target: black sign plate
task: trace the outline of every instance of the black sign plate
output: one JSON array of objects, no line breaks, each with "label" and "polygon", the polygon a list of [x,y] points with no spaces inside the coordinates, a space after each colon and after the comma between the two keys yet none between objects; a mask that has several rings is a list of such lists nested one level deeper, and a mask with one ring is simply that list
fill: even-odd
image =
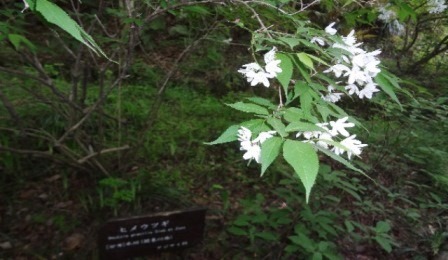
[{"label": "black sign plate", "polygon": [[98,241],[100,257],[102,259],[124,259],[148,255],[166,251],[170,251],[179,250],[190,247],[200,242],[203,236],[205,223],[205,215],[206,209],[202,208],[182,211],[178,211],[166,212],[143,216],[139,216],[108,221],[99,231]]}]

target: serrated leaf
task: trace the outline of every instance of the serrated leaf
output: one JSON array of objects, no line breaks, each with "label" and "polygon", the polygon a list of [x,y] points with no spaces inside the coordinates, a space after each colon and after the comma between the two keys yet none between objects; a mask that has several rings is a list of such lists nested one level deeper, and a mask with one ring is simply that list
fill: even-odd
[{"label": "serrated leaf", "polygon": [[248,113],[252,113],[262,115],[269,115],[269,113],[267,109],[259,105],[254,104],[250,103],[238,102],[237,103],[229,104],[225,104],[237,110]]},{"label": "serrated leaf", "polygon": [[272,126],[274,130],[280,134],[280,136],[285,137],[288,135],[285,130],[285,126],[281,120],[277,118],[271,117],[270,116],[267,120],[267,123]]},{"label": "serrated leaf", "polygon": [[278,156],[279,153],[283,142],[282,138],[278,137],[272,137],[263,142],[261,146],[261,162],[262,166],[261,171],[261,176],[264,176],[263,175],[266,170]]},{"label": "serrated leaf", "polygon": [[401,103],[399,101],[396,95],[394,90],[394,86],[384,77],[382,73],[379,73],[375,78],[375,82],[380,86],[383,91],[393,99],[396,103],[400,105],[401,109],[402,109]]},{"label": "serrated leaf", "polygon": [[311,111],[313,99],[309,87],[305,82],[301,81],[296,83],[295,87],[295,91],[299,94],[301,107],[304,113],[304,116],[309,116],[311,115]]},{"label": "serrated leaf", "polygon": [[300,61],[306,66],[311,69],[314,69],[313,61],[310,58],[307,53],[301,52],[296,54]]},{"label": "serrated leaf", "polygon": [[279,37],[279,39],[289,45],[290,48],[292,49],[296,46],[300,44],[300,41],[298,39],[294,38],[283,37]]},{"label": "serrated leaf", "polygon": [[289,122],[293,122],[300,121],[303,117],[303,111],[300,109],[295,107],[291,107],[286,110],[283,116],[284,119]]},{"label": "serrated leaf", "polygon": [[211,142],[207,142],[203,144],[212,145],[224,143],[235,141],[239,138],[237,136],[238,132],[238,129],[241,127],[237,125],[232,125],[226,130],[215,140]]},{"label": "serrated leaf", "polygon": [[251,97],[246,99],[254,103],[268,108],[273,110],[277,108],[277,106],[267,99],[259,97]]},{"label": "serrated leaf", "polygon": [[293,67],[292,62],[289,56],[285,54],[279,53],[277,53],[276,56],[277,59],[281,60],[279,66],[282,70],[282,72],[278,74],[277,74],[276,78],[278,79],[284,90],[284,93],[288,93],[288,89],[293,73]]},{"label": "serrated leaf", "polygon": [[329,66],[330,66],[329,64],[320,58],[313,55],[307,53],[307,56],[312,59],[324,65]]},{"label": "serrated leaf", "polygon": [[286,161],[291,165],[302,182],[305,188],[306,194],[306,202],[308,203],[311,190],[314,185],[317,175],[319,167],[319,163],[317,154],[313,147],[309,144],[298,141],[292,140],[285,140],[283,147],[283,155]]}]

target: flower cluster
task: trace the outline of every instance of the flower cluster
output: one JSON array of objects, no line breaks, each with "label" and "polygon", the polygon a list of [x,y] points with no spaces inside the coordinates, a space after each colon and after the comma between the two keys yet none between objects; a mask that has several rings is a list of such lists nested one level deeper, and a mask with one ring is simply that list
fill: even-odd
[{"label": "flower cluster", "polygon": [[385,23],[390,34],[399,36],[404,34],[405,30],[404,25],[400,23],[397,19],[397,15],[396,12],[390,9],[390,4],[386,4],[388,5],[378,7],[378,10],[380,14],[379,13],[378,19],[384,23]]},{"label": "flower cluster", "polygon": [[[355,94],[361,99],[366,98],[371,99],[373,94],[379,91],[376,84],[373,79],[381,70],[377,67],[380,63],[379,59],[376,56],[382,52],[378,50],[372,52],[368,52],[359,47],[363,43],[358,43],[353,29],[348,35],[342,38],[342,42],[336,42],[331,47],[343,50],[344,54],[338,59],[336,64],[323,72],[328,73],[333,72],[336,78],[347,77],[347,80],[345,88],[348,92],[349,96]],[[342,93],[332,93],[334,87],[330,86],[328,95],[322,98],[327,101],[334,102],[339,100]],[[335,29],[330,30],[328,26],[325,30],[330,34],[334,34]],[[333,23],[329,25],[331,29]],[[335,97],[336,94],[338,98]]]},{"label": "flower cluster", "polygon": [[247,81],[251,83],[251,86],[254,86],[260,83],[262,83],[265,87],[269,87],[270,85],[269,79],[276,77],[278,73],[282,72],[282,70],[279,66],[281,60],[275,59],[276,47],[275,47],[264,55],[265,67],[263,68],[257,63],[252,63],[246,64],[242,66],[243,68],[238,70],[238,72],[243,74],[247,79]]},{"label": "flower cluster", "polygon": [[[354,126],[354,124],[346,121],[348,120],[348,116],[335,121],[331,121],[328,123],[317,123],[316,126],[320,127],[323,131],[314,131],[298,132],[296,135],[297,139],[303,135],[304,139],[303,142],[315,144],[325,149],[329,149],[337,155],[342,155],[345,151],[349,159],[351,159],[352,155],[360,156],[363,147],[367,146],[367,144],[362,144],[361,141],[357,140],[355,135],[351,135],[346,129]],[[340,140],[340,146],[329,147],[336,142],[332,139],[340,136],[345,137],[341,142]]]},{"label": "flower cluster", "polygon": [[447,7],[446,3],[445,5],[445,0],[429,0],[427,4],[428,6],[428,12],[433,14],[437,14],[443,12]]},{"label": "flower cluster", "polygon": [[256,163],[260,163],[261,157],[261,144],[268,139],[272,137],[277,131],[273,131],[261,132],[258,137],[251,141],[252,136],[252,132],[248,128],[241,126],[238,132],[238,139],[240,142],[241,148],[239,149],[247,152],[243,155],[243,159],[248,160],[255,159]]},{"label": "flower cluster", "polygon": [[390,7],[390,4],[388,4],[384,6],[380,6],[378,9],[379,13],[378,19],[384,22],[385,23],[389,23],[394,20],[395,20],[397,15],[396,14],[394,11],[389,9],[388,7]]}]

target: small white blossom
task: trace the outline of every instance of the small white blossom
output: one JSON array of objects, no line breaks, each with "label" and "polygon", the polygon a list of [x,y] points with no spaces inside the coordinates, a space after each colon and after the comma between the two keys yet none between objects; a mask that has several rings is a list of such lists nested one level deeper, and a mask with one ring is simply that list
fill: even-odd
[{"label": "small white blossom", "polygon": [[266,64],[265,68],[267,73],[269,74],[271,78],[273,78],[277,76],[277,74],[282,72],[282,70],[279,66],[281,60],[275,60],[271,62]]},{"label": "small white blossom", "polygon": [[355,84],[350,84],[345,87],[345,88],[348,92],[349,95],[353,95],[354,94],[359,95],[359,91],[360,91],[357,85]]},{"label": "small white blossom", "polygon": [[370,82],[365,85],[365,86],[361,91],[360,90],[358,95],[362,100],[365,96],[367,99],[371,99],[373,95],[373,93],[378,92],[379,90],[376,86],[378,85],[374,84],[376,83]]},{"label": "small white blossom", "polygon": [[237,135],[240,142],[240,150],[246,151],[243,156],[243,160],[248,160],[255,159],[256,163],[260,163],[261,157],[261,149],[260,145],[265,141],[273,136],[277,131],[273,131],[261,132],[258,137],[251,141],[252,134],[251,130],[245,127],[241,126],[239,130]]},{"label": "small white blossom", "polygon": [[337,31],[335,28],[332,27],[335,25],[335,22],[332,22],[332,23],[328,25],[325,29],[325,32],[331,35],[335,35]]},{"label": "small white blossom", "polygon": [[312,43],[316,43],[320,45],[320,46],[324,46],[325,44],[325,43],[324,39],[323,39],[319,37],[314,37],[309,41]]},{"label": "small white blossom", "polygon": [[261,144],[268,139],[272,137],[273,137],[273,135],[277,132],[275,131],[268,131],[266,132],[261,132],[256,139],[253,140],[253,142],[257,142]]},{"label": "small white blossom", "polygon": [[443,12],[447,7],[446,3],[445,5],[445,0],[429,0],[427,4],[428,6],[428,12],[433,14],[437,14]]},{"label": "small white blossom", "polygon": [[356,82],[359,84],[364,84],[362,83],[367,81],[367,79],[365,73],[357,66],[353,66],[351,70],[344,74],[344,76],[349,76],[348,81],[349,84],[352,84]]},{"label": "small white blossom", "polygon": [[333,72],[338,79],[344,72],[346,72],[350,71],[350,68],[342,64],[337,64],[330,67],[330,68],[324,71],[324,73],[326,73]]},{"label": "small white blossom", "polygon": [[341,155],[345,152],[347,152],[347,155],[350,160],[353,154],[357,156],[359,156],[362,152],[361,148],[367,146],[367,144],[362,144],[360,140],[355,139],[357,135],[353,135],[349,137],[348,137],[339,143],[347,149],[343,149],[335,146],[332,150],[336,155]]},{"label": "small white blossom", "polygon": [[322,99],[328,102],[335,103],[339,101],[342,97],[345,94],[341,93],[337,93],[333,92],[335,90],[333,86],[329,85],[328,88],[328,94],[324,96],[321,96]]},{"label": "small white blossom", "polygon": [[348,117],[344,117],[344,118],[339,119],[336,121],[331,121],[330,124],[332,128],[329,133],[333,136],[335,136],[339,133],[344,136],[347,137],[350,135],[345,128],[350,128],[356,126],[352,123],[346,123],[346,122],[348,119]]},{"label": "small white blossom", "polygon": [[355,34],[354,36],[355,32],[353,29],[347,36],[343,37],[342,38],[344,43],[349,46],[355,46],[357,40],[356,39]]},{"label": "small white blossom", "polygon": [[247,79],[248,82],[251,83],[251,86],[254,86],[260,83],[262,83],[265,87],[269,87],[270,85],[268,78],[271,78],[271,74],[267,73],[256,63],[249,63],[251,64],[247,64],[243,65],[243,69],[238,70],[238,72],[243,74]]},{"label": "small white blossom", "polygon": [[282,70],[279,66],[279,65],[281,62],[281,60],[277,59],[275,59],[275,57],[277,49],[276,47],[273,47],[269,52],[264,55],[264,60],[266,64],[265,68],[266,72],[270,75],[271,78],[273,78],[277,76],[277,74],[282,72]]},{"label": "small white blossom", "polygon": [[22,13],[29,8],[29,5],[26,0],[23,0],[24,7],[21,11]]},{"label": "small white blossom", "polygon": [[276,48],[274,47],[273,49],[264,55],[264,58],[266,65],[264,69],[257,63],[252,63],[246,64],[242,66],[243,68],[237,71],[242,74],[246,77],[248,82],[251,83],[251,87],[261,83],[266,87],[270,86],[269,78],[273,78],[277,76],[278,73],[282,72],[282,70],[279,66],[281,60],[275,59]]}]

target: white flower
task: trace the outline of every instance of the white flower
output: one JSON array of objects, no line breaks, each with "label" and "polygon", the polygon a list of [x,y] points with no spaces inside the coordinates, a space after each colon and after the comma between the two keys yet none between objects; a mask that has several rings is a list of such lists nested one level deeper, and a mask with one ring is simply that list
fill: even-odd
[{"label": "white flower", "polygon": [[332,28],[335,24],[335,22],[334,22],[330,24],[325,28],[325,32],[331,35],[335,35],[337,31],[336,29]]},{"label": "white flower", "polygon": [[359,156],[362,152],[361,148],[367,146],[367,144],[362,144],[361,141],[355,139],[357,135],[353,135],[349,137],[348,137],[339,143],[347,149],[343,149],[335,146],[332,150],[336,155],[340,155],[346,152],[349,159],[351,159],[352,154]]},{"label": "white flower", "polygon": [[259,145],[257,144],[252,144],[252,146],[248,149],[247,149],[245,154],[243,155],[243,159],[245,160],[256,159],[254,160],[258,163],[260,163],[261,157],[261,149]]},{"label": "white flower", "polygon": [[345,76],[349,76],[348,81],[349,84],[352,84],[356,82],[359,84],[363,84],[362,83],[367,81],[367,79],[365,73],[357,66],[352,66],[354,67],[343,75]]},{"label": "white flower", "polygon": [[275,131],[268,131],[266,132],[261,132],[256,139],[253,140],[253,142],[257,142],[261,144],[268,139],[272,137],[273,137],[273,135],[277,132]]},{"label": "white flower", "polygon": [[264,55],[264,60],[266,64],[267,64],[275,60],[275,57],[277,49],[276,47],[273,47],[271,50]]},{"label": "white flower", "polygon": [[328,94],[325,96],[321,96],[322,99],[328,102],[335,103],[339,101],[344,94],[342,93],[334,93],[333,91],[335,90],[333,86],[329,85],[328,88]]},{"label": "white flower", "polygon": [[276,77],[277,74],[282,72],[282,70],[279,66],[279,65],[281,62],[281,60],[277,59],[275,59],[275,57],[277,49],[278,48],[274,47],[269,52],[264,55],[264,60],[266,64],[265,68],[266,72],[270,75],[270,78],[272,78]]},{"label": "white flower", "polygon": [[312,43],[316,43],[320,45],[320,46],[324,46],[325,44],[325,43],[324,39],[323,39],[319,37],[314,37],[309,41]]},{"label": "white flower", "polygon": [[258,137],[251,141],[252,134],[251,130],[245,127],[241,126],[239,130],[237,135],[240,142],[240,150],[246,151],[243,156],[243,159],[248,160],[255,159],[256,163],[260,163],[261,157],[261,149],[260,145],[265,141],[270,138],[277,132],[273,131],[261,132]]},{"label": "white flower", "polygon": [[29,5],[26,0],[23,0],[24,7],[21,11],[22,13],[29,8]]},{"label": "white flower", "polygon": [[348,117],[344,117],[344,118],[339,119],[336,121],[331,121],[330,124],[332,128],[329,133],[333,136],[335,136],[339,133],[347,138],[350,134],[344,129],[347,128],[353,127],[356,126],[352,123],[346,123],[346,122],[348,119]]},{"label": "white flower", "polygon": [[358,95],[359,93],[359,89],[357,85],[353,84],[350,84],[345,87],[345,88],[348,92],[349,95],[353,95],[354,94]]},{"label": "white flower", "polygon": [[243,74],[247,79],[247,81],[251,83],[251,86],[254,86],[260,83],[262,83],[265,87],[269,87],[270,85],[268,78],[272,78],[271,74],[267,73],[256,63],[249,63],[251,64],[247,64],[243,65],[244,69],[242,69],[238,70],[238,72]]},{"label": "white flower", "polygon": [[361,91],[360,90],[358,95],[362,100],[365,96],[367,99],[371,99],[373,94],[374,93],[379,91],[379,89],[375,87],[377,86],[376,84],[372,82],[368,82],[365,86]]},{"label": "white flower", "polygon": [[443,12],[447,7],[446,3],[445,5],[445,0],[429,0],[427,4],[428,4],[428,12],[433,14],[437,14]]},{"label": "white flower", "polygon": [[269,75],[270,78],[276,77],[278,73],[281,73],[282,71],[282,70],[279,66],[279,62],[280,64],[281,60],[274,60],[274,61],[267,63],[265,67],[266,71]]},{"label": "white flower", "polygon": [[251,87],[261,83],[266,87],[270,86],[269,78],[274,78],[279,73],[283,70],[278,66],[281,60],[275,59],[276,47],[273,47],[273,49],[264,55],[264,58],[266,65],[264,70],[260,65],[256,63],[252,63],[246,64],[242,66],[244,68],[239,69],[238,72],[244,75],[247,79],[247,81],[251,83]]},{"label": "white flower", "polygon": [[240,142],[246,141],[250,141],[251,140],[252,132],[247,128],[243,126],[241,126],[239,130],[237,135]]},{"label": "white flower", "polygon": [[350,46],[355,46],[356,42],[355,32],[353,29],[346,37],[342,37],[344,43],[349,46],[352,47]]},{"label": "white flower", "polygon": [[329,146],[328,141],[332,142],[333,140],[331,134],[327,133],[322,133],[319,137],[317,143],[316,141],[316,145],[317,145],[323,148],[328,149]]},{"label": "white flower", "polygon": [[350,68],[342,64],[337,64],[330,67],[330,68],[324,71],[324,73],[333,72],[338,79],[341,75],[342,75],[344,71],[346,72],[350,71]]}]

